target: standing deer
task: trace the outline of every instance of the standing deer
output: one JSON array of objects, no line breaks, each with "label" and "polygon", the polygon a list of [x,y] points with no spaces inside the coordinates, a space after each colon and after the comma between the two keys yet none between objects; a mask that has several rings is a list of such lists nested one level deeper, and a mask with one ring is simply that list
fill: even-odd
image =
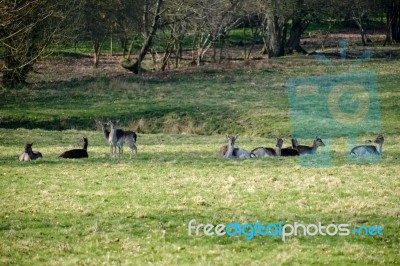
[{"label": "standing deer", "polygon": [[228,140],[228,145],[221,147],[220,152],[220,156],[226,159],[237,159],[235,158],[241,159],[245,159],[250,158],[250,156],[248,152],[243,149],[235,147],[235,143],[239,135],[232,136],[228,135],[226,135],[226,139]]},{"label": "standing deer", "polygon": [[382,148],[384,141],[384,136],[383,134],[379,134],[376,138],[374,142],[375,143],[377,144],[377,147],[376,147],[372,145],[361,145],[353,148],[350,153],[352,155],[364,156],[369,155],[382,155]]},{"label": "standing deer", "polygon": [[[106,139],[108,139],[110,146],[110,158],[116,157],[117,147],[118,149],[118,158],[123,152],[123,145],[126,141],[130,149],[130,158],[132,158],[133,153],[137,154],[137,145],[136,147],[137,134],[132,131],[126,131],[117,128],[117,123],[118,125],[119,120],[110,121],[107,124],[101,123],[103,133]],[[106,125],[110,125],[111,131],[107,131]]]},{"label": "standing deer", "polygon": [[21,161],[25,161],[36,160],[37,158],[41,158],[43,157],[41,153],[37,151],[33,151],[32,148],[33,143],[26,143],[24,146],[24,152],[20,155],[19,160]]}]

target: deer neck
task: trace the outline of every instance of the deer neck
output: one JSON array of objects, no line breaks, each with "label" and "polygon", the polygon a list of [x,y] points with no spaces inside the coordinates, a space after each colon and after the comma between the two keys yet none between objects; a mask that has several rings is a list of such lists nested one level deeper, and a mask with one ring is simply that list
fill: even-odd
[{"label": "deer neck", "polygon": [[88,141],[84,141],[83,148],[85,150],[87,150],[88,145]]},{"label": "deer neck", "polygon": [[105,137],[107,140],[109,138],[110,132],[103,126],[102,125],[102,130]]},{"label": "deer neck", "polygon": [[292,149],[296,149],[297,148],[297,144],[296,141],[292,138],[291,142],[292,144]]},{"label": "deer neck", "polygon": [[30,158],[34,158],[35,156],[35,154],[34,154],[32,149],[30,149],[27,151],[26,152],[29,156]]},{"label": "deer neck", "polygon": [[112,141],[117,141],[116,129],[112,126],[111,125],[111,130],[109,136],[109,140]]},{"label": "deer neck", "polygon": [[318,147],[317,141],[315,140],[314,140],[312,148],[313,151],[316,151]]},{"label": "deer neck", "polygon": [[226,153],[224,157],[227,158],[232,158],[232,156],[234,149],[234,145],[232,145],[228,144],[228,148]]},{"label": "deer neck", "polygon": [[281,156],[281,150],[282,148],[278,146],[276,146],[275,150],[276,156]]},{"label": "deer neck", "polygon": [[377,146],[377,152],[380,154],[382,154],[382,147],[383,143],[378,143]]}]

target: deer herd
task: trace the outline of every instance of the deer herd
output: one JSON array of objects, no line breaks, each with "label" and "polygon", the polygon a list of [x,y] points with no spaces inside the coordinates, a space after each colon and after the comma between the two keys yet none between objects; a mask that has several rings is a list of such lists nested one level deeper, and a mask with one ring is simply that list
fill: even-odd
[{"label": "deer herd", "polygon": [[[227,159],[244,159],[261,157],[280,156],[297,156],[316,153],[318,148],[326,145],[318,135],[311,146],[299,145],[296,138],[291,137],[291,146],[283,148],[283,138],[276,138],[276,144],[275,148],[265,147],[259,147],[255,148],[249,152],[235,145],[239,135],[226,135],[228,144],[221,147],[219,153],[220,157]],[[96,123],[100,126],[106,140],[109,144],[110,148],[110,159],[120,158],[123,153],[123,145],[126,143],[130,150],[130,159],[133,155],[137,155],[137,145],[136,147],[137,135],[134,131],[125,131],[117,127],[120,120],[110,120],[106,123],[97,120]],[[356,156],[375,155],[381,155],[384,138],[384,134],[379,134],[374,142],[378,146],[370,145],[362,145],[354,147],[349,154]],[[84,137],[80,141],[81,148],[68,150],[59,155],[59,158],[74,159],[89,158],[87,150],[88,146],[88,139]],[[24,151],[19,158],[20,161],[28,161],[43,158],[42,153],[32,150],[33,143],[26,143],[24,147]]]},{"label": "deer herd", "polygon": [[[219,153],[220,157],[227,159],[243,159],[260,157],[281,156],[297,156],[309,154],[316,154],[318,147],[322,147],[326,145],[318,135],[314,140],[312,146],[299,145],[297,139],[291,136],[291,146],[282,149],[283,143],[283,138],[276,138],[276,144],[275,148],[265,147],[258,147],[248,152],[245,150],[236,146],[236,141],[240,135],[226,135],[226,139],[228,140],[228,145],[222,146]],[[374,142],[378,146],[370,145],[363,145],[357,146],[352,149],[350,153],[352,155],[358,156],[373,155],[382,155],[382,147],[384,140],[384,134],[379,134]]]}]

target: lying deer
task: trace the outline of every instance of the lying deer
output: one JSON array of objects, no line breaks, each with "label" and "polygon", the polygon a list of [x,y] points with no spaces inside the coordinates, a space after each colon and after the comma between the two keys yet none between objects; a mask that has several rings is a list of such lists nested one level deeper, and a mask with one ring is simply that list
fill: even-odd
[{"label": "lying deer", "polygon": [[32,148],[33,143],[26,143],[24,146],[24,152],[20,155],[19,160],[21,161],[25,161],[36,160],[37,158],[41,158],[43,157],[41,153],[37,151],[33,151]]},{"label": "lying deer", "polygon": [[276,147],[275,149],[271,148],[267,148],[261,147],[255,149],[251,151],[250,155],[252,158],[257,157],[277,156],[298,156],[299,152],[295,149],[289,148],[282,148],[283,142],[282,138],[276,138]]},{"label": "lying deer", "polygon": [[354,147],[351,151],[350,154],[353,155],[363,156],[368,155],[381,155],[382,153],[382,148],[384,141],[384,136],[383,134],[379,134],[376,138],[374,142],[375,144],[376,142],[377,146],[376,148],[374,145],[362,145]]},{"label": "lying deer", "polygon": [[315,140],[313,141],[313,145],[311,146],[299,145],[298,146],[297,141],[298,140],[294,139],[295,142],[294,143],[292,138],[292,145],[297,145],[295,148],[299,153],[300,155],[309,154],[315,154],[318,148],[318,147],[322,147],[326,145],[324,143],[322,140],[319,136],[316,136]]},{"label": "lying deer", "polygon": [[235,147],[235,143],[239,135],[232,136],[228,135],[226,135],[226,139],[228,140],[228,145],[221,147],[220,152],[220,156],[226,159],[245,159],[250,158],[250,156],[248,152],[243,149]]},{"label": "lying deer", "polygon": [[75,159],[88,158],[87,148],[88,146],[88,139],[84,137],[80,140],[80,144],[82,147],[82,149],[74,149],[68,150],[64,152],[60,155],[58,156],[61,158],[71,159]]},{"label": "lying deer", "polygon": [[250,156],[251,158],[262,157],[277,156],[281,156],[281,151],[283,143],[283,140],[280,138],[276,138],[276,147],[275,149],[266,147],[259,147],[254,149],[250,152]]}]

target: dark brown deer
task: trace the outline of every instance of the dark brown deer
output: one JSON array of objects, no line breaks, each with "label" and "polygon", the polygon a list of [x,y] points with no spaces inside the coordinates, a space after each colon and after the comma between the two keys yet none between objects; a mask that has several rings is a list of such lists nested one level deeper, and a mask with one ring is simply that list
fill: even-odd
[{"label": "dark brown deer", "polygon": [[88,139],[84,137],[80,140],[80,144],[82,145],[82,149],[74,149],[68,150],[62,153],[59,157],[62,158],[71,159],[75,159],[88,158],[88,154],[87,150],[88,144]]},{"label": "dark brown deer", "polygon": [[281,149],[281,156],[298,156],[300,155],[298,150],[297,149],[298,143],[296,138],[289,136],[291,137],[291,141],[292,145],[290,147],[284,148]]}]

